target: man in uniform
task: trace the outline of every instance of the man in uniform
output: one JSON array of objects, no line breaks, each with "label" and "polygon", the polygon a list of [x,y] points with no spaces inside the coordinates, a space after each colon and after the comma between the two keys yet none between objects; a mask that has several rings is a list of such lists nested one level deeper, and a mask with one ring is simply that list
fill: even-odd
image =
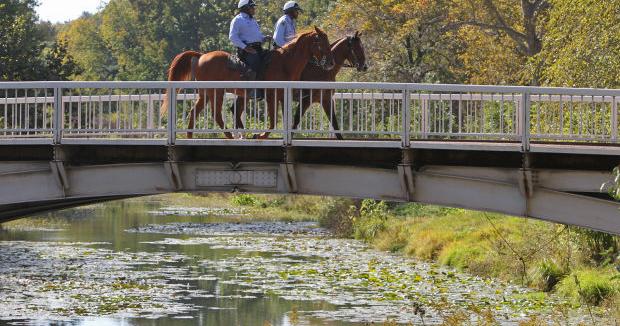
[{"label": "man in uniform", "polygon": [[299,15],[303,10],[296,1],[287,1],[283,8],[284,15],[280,18],[276,24],[273,38],[275,47],[282,47],[284,46],[296,37],[296,21]]},{"label": "man in uniform", "polygon": [[250,67],[243,76],[250,80],[255,80],[262,67],[262,51],[263,53],[262,43],[272,39],[263,35],[261,31],[258,23],[254,17],[256,10],[256,4],[254,0],[240,0],[238,4],[239,13],[232,21],[230,26],[229,39],[237,49],[238,57]]}]

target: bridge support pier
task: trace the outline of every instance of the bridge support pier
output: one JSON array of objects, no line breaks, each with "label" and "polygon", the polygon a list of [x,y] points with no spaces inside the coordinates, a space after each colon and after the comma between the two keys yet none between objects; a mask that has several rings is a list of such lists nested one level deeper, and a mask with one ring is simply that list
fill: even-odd
[{"label": "bridge support pier", "polygon": [[402,149],[402,160],[397,168],[401,185],[401,189],[404,195],[403,198],[407,201],[413,201],[415,193],[415,184],[414,161],[414,154],[413,150],[409,149]]},{"label": "bridge support pier", "polygon": [[178,162],[179,162],[179,154],[177,151],[175,146],[168,146],[168,160],[164,163],[164,167],[167,175],[170,182],[171,187],[177,191],[184,189],[182,180]]},{"label": "bridge support pier", "polygon": [[294,194],[298,193],[298,187],[295,164],[296,161],[294,148],[290,146],[284,146],[284,162],[280,166],[280,170],[285,179],[288,192]]},{"label": "bridge support pier", "polygon": [[66,158],[66,154],[62,147],[57,145],[53,149],[53,159],[50,164],[51,171],[55,178],[60,190],[61,190],[63,197],[66,197],[66,191],[70,189],[70,185],[69,180],[67,176],[67,171],[65,167]]}]

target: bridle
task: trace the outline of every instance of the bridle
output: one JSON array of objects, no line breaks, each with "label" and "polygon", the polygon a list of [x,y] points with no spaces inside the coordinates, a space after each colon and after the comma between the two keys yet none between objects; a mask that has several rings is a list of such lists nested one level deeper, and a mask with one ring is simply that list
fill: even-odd
[{"label": "bridle", "polygon": [[[313,55],[311,59],[310,58],[310,63],[321,68],[325,70],[329,70],[327,68],[327,55],[323,54],[322,55],[322,56],[320,60],[319,60]],[[322,48],[319,41],[315,41],[315,44],[318,44],[318,49],[322,54]]]},{"label": "bridle", "polygon": [[358,57],[353,48],[353,44],[354,38],[350,36],[347,37],[347,41],[349,48],[349,54],[350,54],[352,58],[352,62],[350,58],[347,60],[351,62],[348,64],[343,64],[344,69],[345,68],[354,68],[359,69],[360,63]]},{"label": "bridle", "polygon": [[[353,59],[347,58],[348,64],[346,63],[341,66],[344,68],[354,68],[359,69],[360,64],[359,59],[353,48],[353,45],[354,37],[348,36],[346,41],[348,46],[349,53],[351,58]],[[319,62],[314,56],[312,59],[311,57],[310,63],[316,66],[323,68],[325,63],[323,61]],[[322,59],[326,59],[325,57]]]}]

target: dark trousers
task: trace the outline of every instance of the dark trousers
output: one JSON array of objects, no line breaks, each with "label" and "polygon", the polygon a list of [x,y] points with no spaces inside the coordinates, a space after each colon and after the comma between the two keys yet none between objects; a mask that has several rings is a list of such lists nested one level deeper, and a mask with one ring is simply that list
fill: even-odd
[{"label": "dark trousers", "polygon": [[253,54],[247,52],[242,49],[238,49],[238,54],[239,58],[255,72],[260,75],[262,68],[262,64],[263,50],[261,44],[252,44],[251,47],[255,49],[257,53]]}]

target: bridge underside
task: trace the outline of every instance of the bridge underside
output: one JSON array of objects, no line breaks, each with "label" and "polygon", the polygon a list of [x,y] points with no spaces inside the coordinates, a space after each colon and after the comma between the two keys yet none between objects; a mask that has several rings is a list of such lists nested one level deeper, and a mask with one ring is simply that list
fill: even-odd
[{"label": "bridge underside", "polygon": [[620,161],[616,155],[557,154],[552,152],[528,153],[503,149],[484,151],[471,146],[444,146],[440,149],[424,148],[403,149],[393,148],[337,148],[304,146],[285,148],[278,146],[183,146],[64,145],[60,146],[33,145],[20,147],[4,146],[0,148],[0,222],[40,212],[117,199],[174,192],[235,192],[324,195],[423,203],[501,213],[539,219],[620,234],[620,204],[601,193],[601,185],[610,179],[610,172]]}]

